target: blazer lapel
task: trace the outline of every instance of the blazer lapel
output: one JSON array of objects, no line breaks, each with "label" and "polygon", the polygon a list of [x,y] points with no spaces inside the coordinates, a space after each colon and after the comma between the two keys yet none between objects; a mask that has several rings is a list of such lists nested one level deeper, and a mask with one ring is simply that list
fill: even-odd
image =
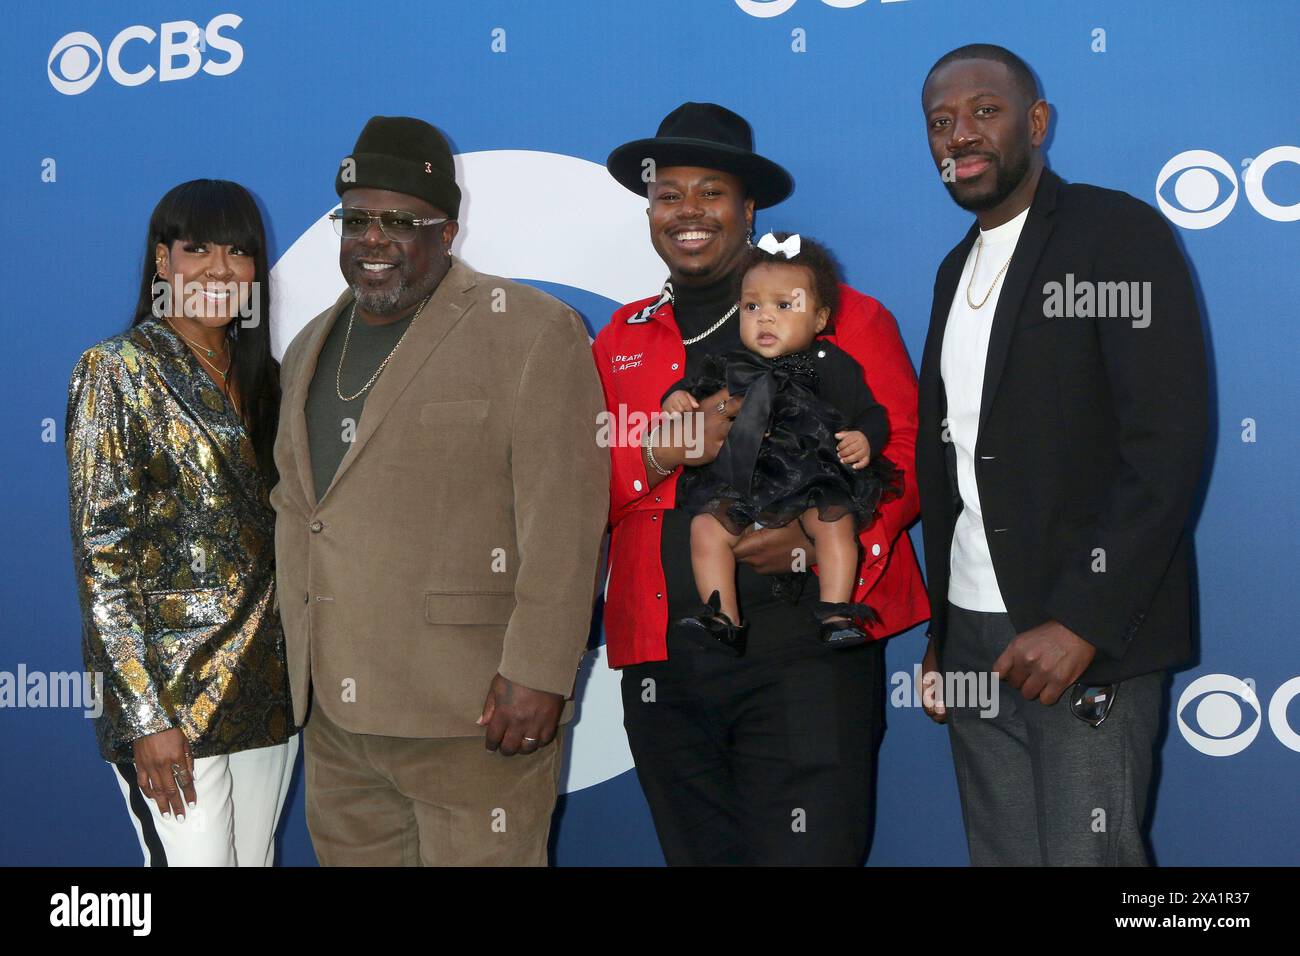
[{"label": "blazer lapel", "polygon": [[[162,378],[168,389],[197,426],[205,433],[227,468],[233,472],[238,487],[256,496],[258,472],[252,457],[251,442],[242,424],[209,375],[204,371],[199,359],[164,320],[153,318],[140,324],[139,329],[149,340]],[[246,455],[243,445],[250,442]]]},{"label": "blazer lapel", "polygon": [[[916,451],[918,474],[923,468],[928,475],[934,475],[936,467],[944,470],[950,490],[956,484],[952,442],[941,441],[947,409],[941,366],[942,347],[949,315],[963,269],[978,233],[978,224],[973,224],[962,241],[950,252],[941,265],[936,278],[931,316],[922,358],[919,386],[919,426],[925,430],[918,438]],[[938,462],[932,457],[937,450],[940,456]],[[954,491],[954,501],[960,500]]]},{"label": "blazer lapel", "polygon": [[422,312],[411,324],[404,340],[367,396],[354,441],[344,456],[330,485],[322,496],[322,501],[362,451],[398,398],[443,339],[460,320],[473,303],[471,292],[476,283],[478,274],[453,256],[452,265]]},{"label": "blazer lapel", "polygon": [[316,327],[304,344],[305,353],[299,363],[299,369],[289,396],[290,420],[288,424],[290,431],[290,442],[305,499],[311,506],[317,503],[310,452],[310,446],[305,413],[305,404],[321,351],[331,329],[352,301],[352,292],[346,289],[331,308],[325,320]]},{"label": "blazer lapel", "polygon": [[1052,214],[1060,178],[1044,167],[1029,213],[1019,237],[999,296],[991,329],[982,390],[981,405],[977,434],[982,436],[989,411],[1003,371],[1021,308],[1053,227]]},{"label": "blazer lapel", "polygon": [[942,380],[940,370],[940,360],[946,325],[959,280],[970,251],[978,234],[978,224],[974,223],[959,245],[950,252],[941,265],[937,277],[930,321],[922,358],[922,368],[942,389]]}]

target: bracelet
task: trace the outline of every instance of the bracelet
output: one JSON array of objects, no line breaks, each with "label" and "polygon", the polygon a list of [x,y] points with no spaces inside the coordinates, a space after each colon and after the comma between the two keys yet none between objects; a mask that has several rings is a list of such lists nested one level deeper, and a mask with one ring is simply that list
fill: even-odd
[{"label": "bracelet", "polygon": [[665,470],[658,463],[654,457],[653,452],[653,444],[655,436],[658,434],[660,426],[657,425],[644,435],[641,443],[646,452],[647,461],[655,471],[662,477],[666,477],[672,474],[672,470]]}]

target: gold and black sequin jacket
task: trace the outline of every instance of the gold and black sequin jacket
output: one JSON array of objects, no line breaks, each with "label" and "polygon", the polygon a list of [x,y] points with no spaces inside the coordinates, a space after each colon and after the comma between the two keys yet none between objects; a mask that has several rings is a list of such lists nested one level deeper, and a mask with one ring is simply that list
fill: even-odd
[{"label": "gold and black sequin jacket", "polygon": [[69,384],[66,432],[71,530],[83,625],[83,652],[86,669],[104,674],[104,711],[95,723],[101,754],[110,761],[132,760],[132,741],[177,726],[186,734],[194,757],[221,755],[285,742],[292,731],[282,628],[275,599],[274,520],[266,478],[259,471],[250,437],[195,356],[166,322],[152,318],[85,351],[76,365]]}]

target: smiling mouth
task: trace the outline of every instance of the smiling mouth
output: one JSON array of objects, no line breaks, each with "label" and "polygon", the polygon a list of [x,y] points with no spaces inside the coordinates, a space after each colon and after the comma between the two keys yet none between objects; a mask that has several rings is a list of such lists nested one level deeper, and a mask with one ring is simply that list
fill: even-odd
[{"label": "smiling mouth", "polygon": [[680,230],[671,234],[672,240],[677,244],[689,250],[698,249],[709,242],[717,234],[717,230],[694,228]]},{"label": "smiling mouth", "polygon": [[203,296],[210,302],[225,302],[229,297],[231,292],[227,289],[215,290],[202,289],[201,291]]},{"label": "smiling mouth", "polygon": [[371,274],[382,274],[392,269],[396,268],[396,263],[389,262],[367,261],[360,261],[359,263],[365,272]]}]

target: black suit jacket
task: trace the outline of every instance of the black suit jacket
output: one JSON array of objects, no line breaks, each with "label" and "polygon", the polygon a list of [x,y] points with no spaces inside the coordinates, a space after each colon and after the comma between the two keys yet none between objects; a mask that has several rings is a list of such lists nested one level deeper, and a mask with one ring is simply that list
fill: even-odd
[{"label": "black suit jacket", "polygon": [[[1201,324],[1189,270],[1165,220],[1149,206],[1122,192],[1066,182],[1044,169],[1003,285],[991,328],[975,454],[975,473],[995,575],[1017,633],[1049,620],[1061,622],[1098,648],[1084,681],[1108,683],[1168,667],[1190,657],[1190,535],[1186,527],[1203,463],[1207,415],[1207,372]],[[939,267],[920,377],[917,468],[934,635],[941,655],[946,626],[951,540],[961,504],[957,491],[954,448],[945,438],[946,399],[939,362],[948,313],[978,228],[975,224]],[[1062,314],[1056,306],[1072,288],[1076,313],[1088,305],[1076,298],[1082,283],[1150,283],[1146,320]],[[1094,286],[1093,313],[1102,301],[1113,312],[1120,286]]]}]

